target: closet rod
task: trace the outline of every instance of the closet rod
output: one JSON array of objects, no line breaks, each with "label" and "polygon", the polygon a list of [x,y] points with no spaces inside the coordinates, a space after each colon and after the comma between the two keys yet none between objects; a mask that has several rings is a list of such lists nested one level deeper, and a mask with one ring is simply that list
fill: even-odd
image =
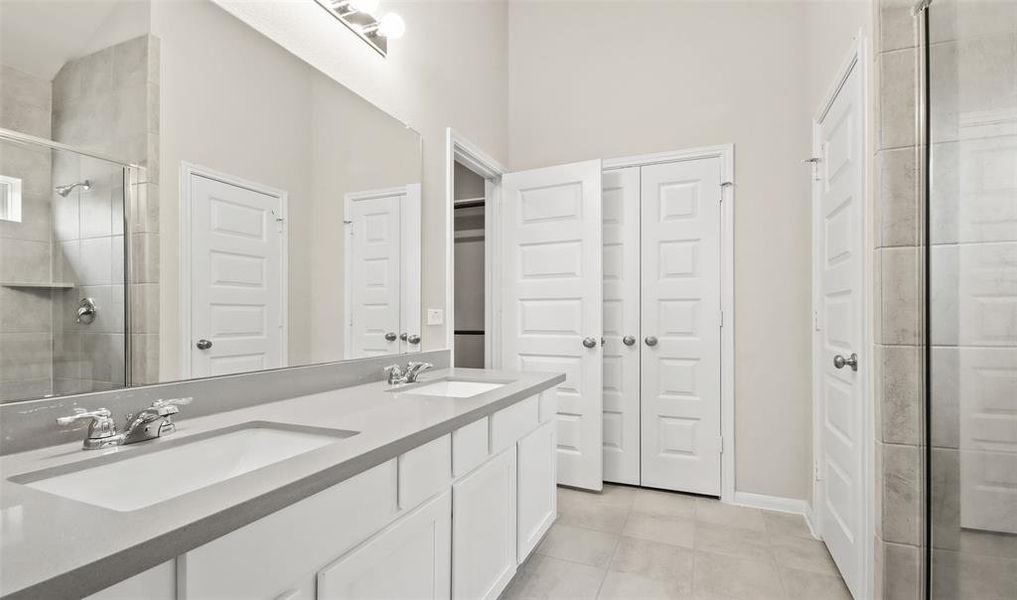
[{"label": "closet rod", "polygon": [[485,206],[485,200],[483,199],[476,200],[458,201],[454,203],[454,209],[461,209],[481,207]]},{"label": "closet rod", "polygon": [[454,335],[484,335],[487,333],[483,330],[454,330]]}]

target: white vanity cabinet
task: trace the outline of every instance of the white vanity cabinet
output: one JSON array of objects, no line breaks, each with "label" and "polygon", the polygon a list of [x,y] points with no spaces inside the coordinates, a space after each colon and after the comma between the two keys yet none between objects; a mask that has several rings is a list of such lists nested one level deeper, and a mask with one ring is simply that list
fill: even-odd
[{"label": "white vanity cabinet", "polygon": [[545,422],[517,443],[517,563],[521,564],[535,548],[557,516],[556,458],[556,424],[553,419]]},{"label": "white vanity cabinet", "polygon": [[472,472],[453,483],[452,599],[457,600],[481,600],[497,598],[516,572],[516,448],[508,448]]},{"label": "white vanity cabinet", "polygon": [[138,597],[186,600],[291,600],[389,598],[460,600],[496,599],[555,518],[555,394],[550,390],[480,418],[342,482],[248,524],[157,567],[96,593],[92,600],[112,600]]},{"label": "white vanity cabinet", "polygon": [[330,600],[377,598],[437,600],[449,598],[451,564],[450,531],[452,518],[451,494],[446,491],[320,571],[317,576],[317,600]]}]

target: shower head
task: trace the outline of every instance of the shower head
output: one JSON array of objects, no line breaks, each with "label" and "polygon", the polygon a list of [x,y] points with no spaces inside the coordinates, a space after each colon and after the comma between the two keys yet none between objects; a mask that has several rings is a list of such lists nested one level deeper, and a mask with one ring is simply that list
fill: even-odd
[{"label": "shower head", "polygon": [[86,179],[82,182],[79,182],[68,185],[59,186],[55,187],[56,193],[63,197],[67,197],[75,188],[80,187],[85,190],[89,190],[91,186],[90,181]]}]

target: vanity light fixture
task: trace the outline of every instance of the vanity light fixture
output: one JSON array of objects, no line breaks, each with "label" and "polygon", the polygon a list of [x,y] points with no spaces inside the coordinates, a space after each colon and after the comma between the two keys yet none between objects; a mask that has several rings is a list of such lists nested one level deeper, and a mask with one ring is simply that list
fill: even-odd
[{"label": "vanity light fixture", "polygon": [[401,37],[405,32],[406,26],[401,16],[395,13],[387,13],[379,19],[373,15],[378,12],[380,0],[315,0],[319,5],[384,56],[387,56],[389,40]]}]

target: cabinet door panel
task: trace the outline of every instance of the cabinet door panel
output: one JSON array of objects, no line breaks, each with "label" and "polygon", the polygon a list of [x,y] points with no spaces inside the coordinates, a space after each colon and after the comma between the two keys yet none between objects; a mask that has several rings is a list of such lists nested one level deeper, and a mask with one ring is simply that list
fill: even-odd
[{"label": "cabinet door panel", "polygon": [[157,566],[86,597],[86,600],[134,600],[138,598],[144,598],[152,600],[173,600],[176,596],[176,560],[170,560]]},{"label": "cabinet door panel", "polygon": [[317,599],[354,599],[359,600],[380,599],[419,599],[434,600],[450,598],[450,558],[451,496],[446,492],[394,524],[321,571],[317,578],[318,588]]},{"label": "cabinet door panel", "polygon": [[457,599],[470,600],[497,598],[515,573],[516,558],[516,452],[514,446],[498,455],[453,485],[453,551],[452,596]]},{"label": "cabinet door panel", "polygon": [[177,560],[184,561],[184,575],[181,585],[182,596],[189,600],[214,599],[273,600],[283,593],[293,590],[306,577],[312,576],[314,571],[380,530],[398,515],[396,486],[397,476],[396,460],[394,459],[186,553]]},{"label": "cabinet door panel", "polygon": [[521,564],[530,554],[556,518],[556,490],[555,457],[556,429],[554,423],[548,422],[518,442],[517,467],[518,471],[517,552],[517,562]]}]

